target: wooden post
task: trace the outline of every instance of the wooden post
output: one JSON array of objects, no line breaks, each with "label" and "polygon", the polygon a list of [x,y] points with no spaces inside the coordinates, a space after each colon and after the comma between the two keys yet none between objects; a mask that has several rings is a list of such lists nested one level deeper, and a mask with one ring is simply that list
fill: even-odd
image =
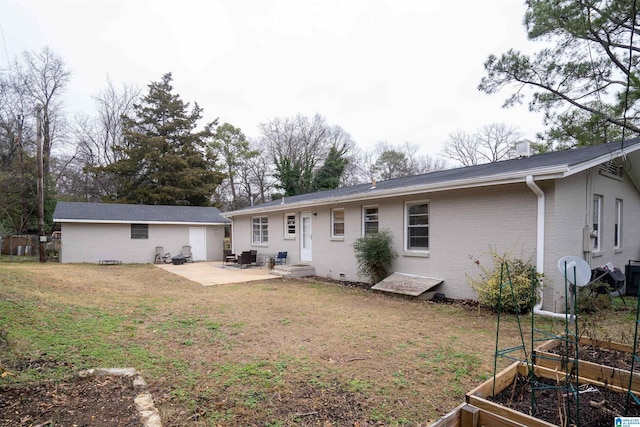
[{"label": "wooden post", "polygon": [[478,427],[478,421],[480,412],[479,408],[467,404],[461,408],[460,413],[460,427]]}]

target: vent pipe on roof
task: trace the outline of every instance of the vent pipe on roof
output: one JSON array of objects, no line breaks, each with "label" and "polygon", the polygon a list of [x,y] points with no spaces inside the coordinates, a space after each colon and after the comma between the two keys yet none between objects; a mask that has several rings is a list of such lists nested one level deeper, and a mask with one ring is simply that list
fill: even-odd
[{"label": "vent pipe on roof", "polygon": [[372,179],[371,189],[375,189],[376,187],[376,180],[377,179],[373,178]]},{"label": "vent pipe on roof", "polygon": [[519,158],[527,157],[531,156],[531,142],[527,140],[524,140],[517,142],[515,146],[516,150],[516,156]]}]

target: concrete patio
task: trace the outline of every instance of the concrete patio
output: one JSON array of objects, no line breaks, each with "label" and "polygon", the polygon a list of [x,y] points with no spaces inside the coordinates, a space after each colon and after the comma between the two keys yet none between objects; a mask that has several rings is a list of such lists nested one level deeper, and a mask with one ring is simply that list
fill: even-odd
[{"label": "concrete patio", "polygon": [[279,276],[270,274],[268,267],[253,267],[241,268],[234,266],[225,266],[221,260],[216,262],[200,262],[186,263],[181,265],[165,264],[155,264],[157,267],[195,282],[200,283],[204,286],[208,286],[255,281],[259,281],[270,280],[279,278]]}]

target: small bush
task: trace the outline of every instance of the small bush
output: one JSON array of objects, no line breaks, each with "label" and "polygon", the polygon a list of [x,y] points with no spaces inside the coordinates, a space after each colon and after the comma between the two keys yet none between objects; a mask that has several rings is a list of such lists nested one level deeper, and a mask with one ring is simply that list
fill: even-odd
[{"label": "small bush", "polygon": [[[524,313],[532,310],[531,289],[531,284],[533,267],[531,261],[513,258],[507,253],[501,255],[492,250],[493,266],[482,266],[478,260],[473,261],[480,269],[480,277],[476,278],[466,277],[473,290],[477,293],[480,304],[495,311],[501,306],[501,311],[516,313]],[[506,267],[502,272],[502,283],[507,283],[510,276],[515,300],[508,286],[503,286],[501,298],[500,299],[501,271],[504,265],[508,266],[508,276]],[[536,274],[534,278],[536,292],[541,285],[540,275]]]},{"label": "small bush", "polygon": [[358,263],[359,273],[370,278],[372,284],[376,284],[388,276],[393,261],[398,255],[392,246],[392,236],[386,231],[381,231],[377,233],[365,235],[364,237],[357,239],[353,245],[355,252],[356,259]]},{"label": "small bush", "polygon": [[594,313],[603,310],[608,310],[612,308],[611,298],[608,294],[613,291],[612,287],[607,283],[599,281],[591,282],[588,286],[578,288],[577,299],[577,313]]}]

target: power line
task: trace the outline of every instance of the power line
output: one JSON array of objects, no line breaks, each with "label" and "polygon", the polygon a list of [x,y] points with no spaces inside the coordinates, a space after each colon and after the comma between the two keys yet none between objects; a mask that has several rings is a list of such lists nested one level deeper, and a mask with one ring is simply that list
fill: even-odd
[{"label": "power line", "polygon": [[0,37],[2,40],[2,45],[3,45],[6,56],[7,61],[7,65],[9,65],[9,60],[10,62],[8,49],[7,47],[6,42],[4,35],[3,28],[2,30],[2,25],[0,25]]}]

